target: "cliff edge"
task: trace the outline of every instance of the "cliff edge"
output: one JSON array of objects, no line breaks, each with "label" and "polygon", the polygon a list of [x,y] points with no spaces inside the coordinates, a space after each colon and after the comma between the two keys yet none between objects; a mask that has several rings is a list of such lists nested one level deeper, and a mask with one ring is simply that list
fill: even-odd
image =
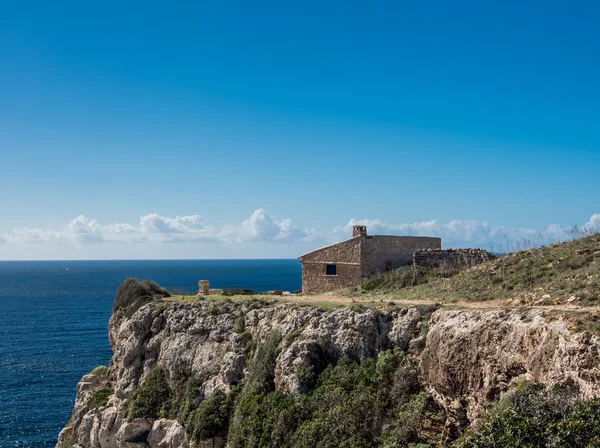
[{"label": "cliff edge", "polygon": [[[409,442],[437,446],[449,444],[485,415],[486,410],[516,384],[526,380],[550,386],[568,384],[584,400],[600,396],[599,337],[589,332],[575,332],[567,319],[547,309],[453,309],[432,307],[376,308],[351,307],[328,310],[312,306],[256,300],[208,300],[180,303],[155,284],[128,279],[119,290],[109,325],[109,335],[114,354],[109,367],[96,369],[79,381],[72,418],[59,435],[57,447],[115,448],[119,447],[182,448],[232,446],[310,446],[310,440],[319,440],[315,446],[327,446],[328,437],[343,439],[346,424],[355,433],[351,446],[408,446]],[[331,426],[341,433],[331,435]]]}]

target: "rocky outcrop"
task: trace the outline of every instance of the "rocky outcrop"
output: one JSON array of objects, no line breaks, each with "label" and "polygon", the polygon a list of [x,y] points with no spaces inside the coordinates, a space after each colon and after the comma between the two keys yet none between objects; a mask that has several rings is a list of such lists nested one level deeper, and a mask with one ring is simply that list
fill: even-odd
[{"label": "rocky outcrop", "polygon": [[[155,366],[161,365],[172,379],[182,367],[193,376],[204,380],[194,406],[218,389],[228,394],[246,376],[248,364],[260,346],[275,332],[280,335],[280,348],[275,362],[274,379],[277,388],[290,393],[303,392],[296,374],[301,366],[321,365],[342,356],[358,360],[377,356],[384,349],[398,347],[410,355],[419,367],[422,386],[446,413],[448,435],[453,436],[481,417],[485,409],[516,381],[527,379],[553,384],[569,380],[577,384],[583,398],[600,396],[599,339],[587,333],[571,333],[562,319],[548,316],[544,310],[521,311],[483,310],[439,310],[429,314],[417,308],[376,310],[347,308],[330,310],[292,304],[239,301],[180,303],[163,299],[147,303],[134,312],[130,308],[116,309],[109,323],[109,335],[114,354],[108,370],[98,375],[85,375],[79,384],[72,419],[59,436],[58,446],[91,447],[95,448],[146,447],[154,448],[212,446],[213,440],[201,445],[191,441],[180,421],[162,419],[126,419],[125,409],[130,395]],[[96,407],[92,399],[102,391],[110,391],[109,397]]]},{"label": "rocky outcrop", "polygon": [[478,311],[461,311],[439,310],[430,318],[425,347],[421,355],[421,381],[446,412],[449,431],[457,436],[468,424],[475,422],[483,415],[484,410],[494,403],[514,383],[521,380],[530,380],[551,386],[568,382],[575,385],[580,391],[581,398],[586,399],[600,396],[599,338],[588,333],[572,333],[568,329],[565,321],[543,310],[513,311],[498,310]]}]

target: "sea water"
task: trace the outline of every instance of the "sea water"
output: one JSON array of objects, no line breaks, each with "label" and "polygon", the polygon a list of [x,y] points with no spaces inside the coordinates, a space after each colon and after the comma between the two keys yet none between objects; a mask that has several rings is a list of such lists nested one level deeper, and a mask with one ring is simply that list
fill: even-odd
[{"label": "sea water", "polygon": [[76,385],[80,378],[99,365],[108,365],[112,354],[108,339],[107,326],[118,285],[126,278],[151,279],[170,290],[196,292],[198,280],[209,279],[213,288],[249,288],[255,291],[281,290],[294,291],[301,287],[301,265],[295,260],[147,260],[143,261],[92,261],[0,262],[0,447],[54,447],[60,430],[69,420],[74,402]]}]

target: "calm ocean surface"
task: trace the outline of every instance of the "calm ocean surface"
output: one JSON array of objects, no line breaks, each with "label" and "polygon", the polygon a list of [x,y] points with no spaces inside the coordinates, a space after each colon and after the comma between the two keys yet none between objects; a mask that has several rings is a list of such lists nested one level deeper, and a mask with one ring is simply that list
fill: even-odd
[{"label": "calm ocean surface", "polygon": [[126,278],[151,279],[169,289],[197,291],[197,280],[209,278],[212,287],[249,288],[258,291],[279,289],[293,291],[301,287],[301,264],[295,260],[149,260],[145,261],[61,261],[39,262],[0,262],[0,395],[0,447],[54,447],[60,430],[69,420],[75,396],[75,387],[80,378],[99,365],[107,365],[112,354],[108,340],[107,327],[115,294],[121,282]]}]

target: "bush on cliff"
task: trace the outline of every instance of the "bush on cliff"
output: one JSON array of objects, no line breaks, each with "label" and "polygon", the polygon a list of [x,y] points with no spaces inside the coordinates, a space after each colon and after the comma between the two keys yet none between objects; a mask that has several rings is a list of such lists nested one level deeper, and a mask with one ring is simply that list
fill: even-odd
[{"label": "bush on cliff", "polygon": [[412,443],[434,441],[435,437],[423,433],[422,428],[424,424],[441,432],[441,421],[435,414],[436,407],[420,389],[416,367],[397,349],[382,352],[377,359],[366,359],[359,363],[344,359],[324,365],[311,371],[311,380],[306,382],[305,393],[298,395],[288,394],[274,388],[274,370],[282,335],[273,331],[256,350],[244,381],[227,394],[217,390],[202,400],[202,379],[192,376],[190,367],[181,367],[171,375],[160,365],[155,366],[129,396],[124,415],[128,421],[138,418],[165,418],[176,419],[184,426],[191,440],[197,441],[220,437],[227,438],[229,446],[235,448],[265,447],[290,448],[307,448],[317,446],[324,448],[381,446],[387,448],[408,446]]},{"label": "bush on cliff", "polygon": [[228,289],[224,289],[222,295],[225,296],[249,295],[253,295],[257,293],[252,290],[247,288],[240,288],[236,289],[234,288],[230,288]]},{"label": "bush on cliff", "polygon": [[128,421],[138,418],[164,418],[175,419],[184,426],[192,440],[203,440],[212,438],[217,436],[226,437],[231,415],[234,409],[238,388],[227,395],[218,389],[208,397],[202,400],[202,392],[203,378],[194,377],[189,366],[181,366],[176,369],[170,380],[167,371],[161,366],[157,364],[148,374],[141,383],[130,394],[125,411],[125,416]]},{"label": "bush on cliff", "polygon": [[583,448],[600,446],[600,400],[582,402],[575,398],[576,394],[567,388],[547,389],[542,385],[525,382],[496,405],[482,424],[468,433],[465,437],[454,445],[457,448],[517,448],[535,448],[540,447],[557,448],[562,447]]},{"label": "bush on cliff", "polygon": [[113,313],[126,308],[126,314],[130,316],[142,306],[146,303],[158,298],[169,297],[169,292],[151,280],[145,280],[141,282],[134,278],[127,278],[120,286],[117,293],[113,307]]},{"label": "bush on cliff", "polygon": [[226,437],[230,421],[231,416],[234,410],[238,393],[240,388],[236,387],[228,395],[218,389],[213,392],[209,397],[200,402],[199,406],[192,412],[187,429],[188,433],[194,441],[210,439],[216,437]]},{"label": "bush on cliff", "polygon": [[108,368],[106,366],[102,365],[100,365],[93,369],[90,373],[92,375],[104,375],[108,372]]},{"label": "bush on cliff", "polygon": [[190,366],[184,364],[175,369],[173,376],[170,396],[171,400],[168,415],[171,418],[176,418],[183,426],[197,404],[198,400],[202,397],[202,386],[205,378],[193,377]]},{"label": "bush on cliff", "polygon": [[[274,389],[249,387],[243,392],[237,406],[234,420],[229,432],[228,445],[235,448],[266,447],[310,448],[317,446],[324,448],[383,446],[387,447],[406,446],[410,443],[424,441],[420,431],[424,421],[437,418],[431,413],[435,407],[425,394],[420,393],[416,371],[409,361],[405,359],[402,352],[396,349],[381,353],[378,360],[366,359],[359,363],[343,359],[334,364],[330,364],[320,373],[315,373],[314,388],[301,395],[290,395]],[[254,372],[254,379],[265,374],[264,369],[262,374]],[[257,384],[264,384],[268,382],[258,380]]]},{"label": "bush on cliff", "polygon": [[137,418],[149,418],[158,419],[166,416],[171,406],[172,390],[168,382],[166,370],[162,367],[158,366],[150,371],[139,386],[134,389],[129,398],[125,414],[127,420],[130,421]]},{"label": "bush on cliff", "polygon": [[109,388],[102,388],[95,391],[91,393],[89,398],[86,404],[87,411],[95,409],[99,407],[106,406],[110,397],[113,393],[113,390]]},{"label": "bush on cliff", "polygon": [[279,344],[282,338],[281,334],[277,331],[272,331],[268,336],[264,344],[259,345],[250,364],[246,382],[246,389],[252,388],[260,392],[269,392],[275,390],[274,377],[274,372],[276,360],[279,350]]}]

